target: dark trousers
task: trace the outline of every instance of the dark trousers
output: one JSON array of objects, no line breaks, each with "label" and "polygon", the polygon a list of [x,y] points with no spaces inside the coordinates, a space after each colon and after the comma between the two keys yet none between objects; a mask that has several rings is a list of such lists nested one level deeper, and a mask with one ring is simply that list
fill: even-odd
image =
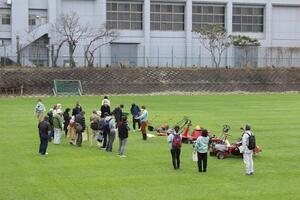
[{"label": "dark trousers", "polygon": [[104,131],[103,134],[103,139],[102,148],[106,148],[107,144],[107,138],[108,134],[107,131]]},{"label": "dark trousers", "polygon": [[44,138],[40,137],[40,142],[39,153],[44,155],[46,153],[48,144],[48,138]]},{"label": "dark trousers", "polygon": [[207,166],[207,153],[201,153],[197,152],[198,160],[198,168],[199,172],[206,172]]},{"label": "dark trousers", "polygon": [[141,125],[140,119],[135,119],[134,116],[132,120],[133,122],[133,130],[136,130],[136,123],[138,123],[138,129],[140,129]]},{"label": "dark trousers", "polygon": [[82,144],[82,132],[78,133],[77,134],[76,145],[80,147]]},{"label": "dark trousers", "polygon": [[171,151],[172,158],[172,162],[174,169],[179,169],[180,167],[180,156],[181,150],[179,149],[173,149],[169,150]]}]

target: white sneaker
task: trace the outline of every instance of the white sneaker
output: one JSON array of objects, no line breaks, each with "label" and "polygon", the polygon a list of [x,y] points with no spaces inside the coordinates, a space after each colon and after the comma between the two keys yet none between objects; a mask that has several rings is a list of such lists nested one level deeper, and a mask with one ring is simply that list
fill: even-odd
[{"label": "white sneaker", "polygon": [[121,158],[125,158],[127,156],[125,155],[120,155]]},{"label": "white sneaker", "polygon": [[48,152],[46,152],[45,155],[48,155]]}]

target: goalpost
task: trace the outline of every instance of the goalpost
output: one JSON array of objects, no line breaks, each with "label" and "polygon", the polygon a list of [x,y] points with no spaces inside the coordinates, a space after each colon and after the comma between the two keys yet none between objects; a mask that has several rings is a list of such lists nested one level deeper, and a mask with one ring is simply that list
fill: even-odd
[{"label": "goalpost", "polygon": [[53,92],[55,96],[60,95],[80,95],[80,97],[83,93],[82,85],[80,80],[54,80],[54,83]]}]

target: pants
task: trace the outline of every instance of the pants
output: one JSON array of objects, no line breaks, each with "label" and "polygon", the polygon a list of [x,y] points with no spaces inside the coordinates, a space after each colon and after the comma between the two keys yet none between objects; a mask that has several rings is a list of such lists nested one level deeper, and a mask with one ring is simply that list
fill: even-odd
[{"label": "pants", "polygon": [[90,146],[93,146],[93,144],[95,140],[96,136],[96,135],[100,132],[96,130],[92,130],[92,133],[89,137],[90,142]]},{"label": "pants", "polygon": [[61,142],[61,129],[55,128],[54,129],[54,138],[53,143],[56,144],[60,144]]},{"label": "pants", "polygon": [[207,153],[201,153],[197,152],[198,160],[198,171],[200,172],[204,171],[202,172],[206,172],[207,166]]},{"label": "pants", "polygon": [[40,142],[39,153],[44,155],[46,153],[48,144],[48,138],[44,138],[40,137]]},{"label": "pants", "polygon": [[138,123],[138,128],[140,129],[141,128],[141,124],[140,119],[135,119],[134,117],[132,118],[133,124],[133,130],[136,130],[136,123]]},{"label": "pants", "polygon": [[147,123],[148,122],[145,121],[141,122],[141,130],[143,138],[143,140],[147,140],[147,132],[146,134]]},{"label": "pants", "polygon": [[246,174],[250,174],[254,172],[254,168],[253,157],[253,153],[244,153],[243,156],[243,160],[245,164],[246,172]]},{"label": "pants", "polygon": [[64,124],[64,128],[65,136],[66,138],[68,134],[68,124]]},{"label": "pants", "polygon": [[108,135],[108,143],[106,149],[107,152],[112,152],[113,144],[115,137],[116,134],[115,131],[111,131]]},{"label": "pants", "polygon": [[38,122],[39,122],[43,121],[44,115],[43,117],[43,113],[40,113],[36,114],[36,115]]},{"label": "pants", "polygon": [[170,150],[172,157],[172,162],[174,169],[179,169],[180,167],[180,156],[181,150],[179,149],[172,149]]},{"label": "pants", "polygon": [[82,144],[82,132],[78,132],[80,133],[77,133],[77,137],[76,144],[79,148]]},{"label": "pants", "polygon": [[106,148],[107,142],[107,138],[108,134],[105,130],[103,133],[103,139],[102,148]]},{"label": "pants", "polygon": [[119,152],[118,150],[119,154],[120,155],[124,155],[125,147],[127,142],[127,138],[122,138],[124,139],[119,138]]}]

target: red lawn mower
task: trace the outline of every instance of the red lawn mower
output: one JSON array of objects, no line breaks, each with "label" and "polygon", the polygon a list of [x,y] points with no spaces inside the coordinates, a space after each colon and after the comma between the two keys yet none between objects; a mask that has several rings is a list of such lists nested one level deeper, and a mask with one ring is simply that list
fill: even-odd
[{"label": "red lawn mower", "polygon": [[[242,141],[240,137],[235,143],[231,143],[230,145],[228,138],[230,136],[229,134],[230,126],[224,124],[221,137],[212,136],[210,139],[210,144],[209,146],[210,150],[210,154],[211,156],[215,156],[219,159],[223,159],[231,155],[243,156],[240,150],[241,145],[242,147]],[[254,154],[257,154],[261,152],[261,150],[257,145],[256,147],[253,151]]]}]

